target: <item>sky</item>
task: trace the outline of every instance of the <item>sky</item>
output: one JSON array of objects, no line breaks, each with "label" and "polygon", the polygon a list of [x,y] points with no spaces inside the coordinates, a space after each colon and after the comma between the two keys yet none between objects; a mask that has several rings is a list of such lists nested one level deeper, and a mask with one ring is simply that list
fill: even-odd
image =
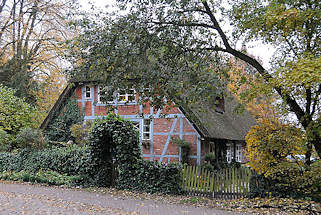
[{"label": "sky", "polygon": [[[263,44],[259,41],[255,41],[257,42],[252,42],[247,44],[247,50],[250,55],[258,57],[263,63],[264,68],[269,69],[270,67],[270,63],[269,63],[275,50],[272,46],[270,46]],[[115,3],[115,0],[79,0],[79,1],[83,10],[89,10],[90,6],[89,2],[93,3],[96,7],[100,8],[104,10],[110,11],[114,9],[110,6]],[[107,8],[106,5],[110,5]]]}]

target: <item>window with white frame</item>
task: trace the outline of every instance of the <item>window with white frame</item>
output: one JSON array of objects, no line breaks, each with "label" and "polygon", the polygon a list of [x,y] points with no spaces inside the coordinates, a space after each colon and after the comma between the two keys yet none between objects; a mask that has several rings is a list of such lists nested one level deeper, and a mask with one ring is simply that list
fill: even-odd
[{"label": "window with white frame", "polygon": [[114,103],[114,100],[113,95],[107,95],[107,93],[108,92],[104,91],[104,87],[100,86],[98,86],[98,103],[105,103],[105,104],[107,103],[111,104],[109,103]]},{"label": "window with white frame", "polygon": [[91,98],[91,88],[89,86],[85,86],[85,98]]},{"label": "window with white frame", "polygon": [[143,119],[142,130],[143,128],[142,135],[142,139],[143,141],[150,140],[151,132],[151,120],[149,119]]},{"label": "window with white frame", "polygon": [[[228,164],[229,163],[231,163],[234,158],[236,162],[242,162],[243,158],[243,151],[242,151],[243,149],[242,144],[239,143],[235,144],[235,150],[234,149],[234,144],[232,143],[228,143],[227,146],[226,156]],[[235,151],[235,155],[234,152],[234,150]]]},{"label": "window with white frame", "polygon": [[231,143],[229,143],[225,146],[227,146],[226,153],[226,158],[228,163],[231,163],[234,156],[233,153],[234,155],[233,144]]},{"label": "window with white frame", "polygon": [[235,151],[236,155],[235,156],[235,160],[238,162],[242,162],[243,158],[243,148],[241,144],[236,144],[236,148]]},{"label": "window with white frame", "polygon": [[127,90],[119,90],[118,93],[118,102],[121,103],[132,103],[136,101],[136,93],[134,89],[128,89],[130,90],[125,91]]}]

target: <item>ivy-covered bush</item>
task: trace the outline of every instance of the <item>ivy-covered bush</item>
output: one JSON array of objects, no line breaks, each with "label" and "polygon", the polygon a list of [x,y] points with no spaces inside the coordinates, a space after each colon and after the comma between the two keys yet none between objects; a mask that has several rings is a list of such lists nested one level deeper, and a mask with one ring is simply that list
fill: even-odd
[{"label": "ivy-covered bush", "polygon": [[181,171],[181,165],[177,163],[172,163],[168,165],[159,163],[154,161],[143,160],[139,160],[133,167],[134,169],[130,172],[124,172],[118,179],[117,184],[117,188],[122,189],[127,189],[151,193],[177,194],[182,192],[180,185],[182,180],[180,175]]},{"label": "ivy-covered bush", "polygon": [[67,101],[65,106],[64,106],[63,110],[59,110],[58,112],[54,113],[53,119],[50,123],[45,130],[45,133],[49,140],[61,142],[65,142],[74,139],[71,135],[71,133],[70,128],[75,124],[81,122],[83,122],[84,116],[77,103],[77,100],[75,96],[71,96]]},{"label": "ivy-covered bush", "polygon": [[46,171],[40,170],[37,172],[32,172],[22,170],[22,171],[18,172],[14,171],[6,171],[0,172],[0,179],[5,180],[20,181],[36,183],[43,183],[53,185],[63,185],[71,186],[77,184],[79,177],[77,176],[68,176],[65,174],[60,174],[54,171]]},{"label": "ivy-covered bush", "polygon": [[127,171],[132,173],[133,166],[138,160],[142,159],[140,149],[138,142],[138,135],[134,129],[132,124],[130,121],[126,121],[110,113],[104,118],[95,120],[93,127],[89,136],[89,146],[91,155],[93,159],[93,163],[94,167],[93,171],[94,175],[92,177],[97,180],[95,185],[100,186],[110,186],[112,182],[112,165],[118,165],[118,177],[122,178],[125,173],[128,178]]},{"label": "ivy-covered bush", "polygon": [[15,154],[6,152],[0,153],[0,172],[7,171],[13,171],[17,172],[24,171],[35,173],[41,170],[46,171],[53,171],[70,176],[78,176],[82,179],[79,183],[87,184],[91,184],[90,178],[88,177],[88,173],[92,171],[91,160],[88,148],[75,146],[72,145],[67,147],[46,149],[37,151],[30,150],[26,149],[22,150]]},{"label": "ivy-covered bush", "polygon": [[96,120],[91,131],[89,138],[89,146],[94,165],[92,177],[97,179],[96,184],[98,186],[110,186],[113,175],[112,168],[116,166],[117,174],[116,183],[116,187],[120,189],[127,189],[148,192],[152,193],[156,192],[167,193],[180,193],[180,173],[181,169],[179,165],[172,164],[167,166],[159,164],[155,162],[145,161],[142,159],[141,152],[139,145],[138,133],[134,128],[131,122],[122,119],[110,113],[105,118]]}]

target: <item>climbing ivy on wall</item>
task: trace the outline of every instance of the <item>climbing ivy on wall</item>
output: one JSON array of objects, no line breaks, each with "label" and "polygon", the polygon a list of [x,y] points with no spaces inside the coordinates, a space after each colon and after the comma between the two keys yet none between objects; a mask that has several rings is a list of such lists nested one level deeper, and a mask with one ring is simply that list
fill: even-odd
[{"label": "climbing ivy on wall", "polygon": [[96,178],[96,186],[110,186],[112,182],[112,172],[113,158],[115,162],[114,165],[118,165],[119,178],[122,179],[124,174],[126,175],[125,171],[130,171],[130,168],[127,168],[126,164],[134,165],[141,157],[140,148],[138,142],[138,137],[131,122],[123,120],[119,116],[115,116],[110,112],[104,119],[96,119],[89,137],[89,143],[90,151],[94,164],[93,178]]},{"label": "climbing ivy on wall", "polygon": [[176,194],[181,192],[180,183],[181,179],[180,175],[181,167],[179,164],[175,164],[165,165],[150,161],[143,160],[139,143],[139,137],[137,132],[134,128],[132,123],[110,113],[105,118],[96,120],[89,136],[89,146],[94,168],[91,176],[95,181],[95,186],[111,186],[113,174],[112,171],[113,167],[117,169],[116,187],[120,189],[125,189],[142,191],[152,193],[156,192],[167,193],[172,193]]},{"label": "climbing ivy on wall", "polygon": [[77,101],[75,95],[73,95],[67,100],[65,105],[63,106],[62,107],[62,111],[61,109],[54,113],[53,119],[46,128],[45,133],[48,138],[53,141],[57,141],[62,142],[71,140],[74,138],[71,136],[71,132],[70,130],[71,126],[79,122],[82,122],[84,118],[84,115],[80,109],[77,104]]}]

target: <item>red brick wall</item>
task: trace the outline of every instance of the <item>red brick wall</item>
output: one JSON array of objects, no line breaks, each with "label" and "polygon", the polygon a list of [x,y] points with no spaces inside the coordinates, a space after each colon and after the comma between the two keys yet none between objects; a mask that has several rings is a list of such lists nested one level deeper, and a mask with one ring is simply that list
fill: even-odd
[{"label": "red brick wall", "polygon": [[[178,161],[179,150],[177,146],[169,141],[166,152],[164,149],[169,138],[179,138],[181,137],[190,142],[191,150],[190,155],[197,156],[197,144],[201,144],[198,140],[198,134],[178,108],[173,105],[165,107],[160,113],[175,115],[171,116],[166,115],[167,118],[159,118],[156,116],[157,110],[153,110],[148,103],[141,107],[137,104],[133,105],[120,105],[113,109],[115,111],[120,115],[131,120],[143,120],[138,116],[140,108],[145,115],[152,115],[153,119],[152,136],[149,148],[142,145],[142,151],[144,158],[157,161],[168,162]],[[85,119],[93,119],[98,116],[105,115],[107,112],[107,107],[97,103],[97,86],[91,86],[92,88],[91,92],[94,92],[94,95],[91,95],[91,99],[84,99],[84,86],[81,86],[76,89],[76,94],[78,98],[78,105],[84,109],[85,113]],[[174,121],[176,124],[172,134],[170,134]],[[196,163],[196,158],[191,159],[191,163]]]}]

